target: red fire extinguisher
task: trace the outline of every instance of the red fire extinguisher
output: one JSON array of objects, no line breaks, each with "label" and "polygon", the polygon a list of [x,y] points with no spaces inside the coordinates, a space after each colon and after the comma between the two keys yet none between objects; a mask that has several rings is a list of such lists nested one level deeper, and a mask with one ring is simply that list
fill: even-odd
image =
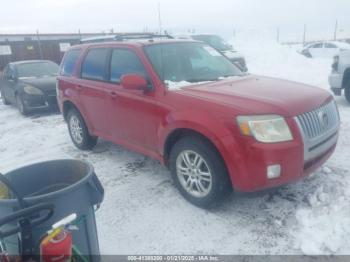
[{"label": "red fire extinguisher", "polygon": [[40,247],[41,261],[46,262],[65,262],[70,261],[72,254],[72,235],[69,231],[62,228],[58,228],[45,237],[41,242]]}]

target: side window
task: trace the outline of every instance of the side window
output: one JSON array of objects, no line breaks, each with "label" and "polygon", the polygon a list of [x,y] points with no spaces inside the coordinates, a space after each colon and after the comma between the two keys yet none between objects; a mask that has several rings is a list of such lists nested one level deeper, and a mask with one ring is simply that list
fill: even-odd
[{"label": "side window", "polygon": [[63,60],[60,74],[66,76],[70,76],[72,75],[77,61],[81,53],[81,50],[79,49],[73,49],[75,50],[68,51]]},{"label": "side window", "polygon": [[323,44],[321,43],[316,43],[318,44],[314,44],[314,45],[310,47],[313,48],[322,48],[323,46]]},{"label": "side window", "polygon": [[144,67],[138,56],[132,51],[125,49],[113,49],[111,58],[110,69],[110,77],[109,81],[115,83],[119,83],[122,76],[126,74],[139,74],[145,76],[146,76],[146,72]]},{"label": "side window", "polygon": [[106,65],[107,61],[108,49],[106,48],[98,48],[94,49],[91,49],[87,54],[82,64],[81,73],[81,77],[85,79],[95,80],[97,81],[101,81],[105,80],[106,74]]},{"label": "side window", "polygon": [[325,43],[325,48],[337,48],[337,46],[331,43]]}]

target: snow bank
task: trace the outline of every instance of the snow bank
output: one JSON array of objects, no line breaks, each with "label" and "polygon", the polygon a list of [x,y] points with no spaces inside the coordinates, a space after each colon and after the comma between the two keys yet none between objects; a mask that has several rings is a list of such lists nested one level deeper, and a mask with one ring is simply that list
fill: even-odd
[{"label": "snow bank", "polygon": [[[333,172],[330,168],[326,167],[321,170],[327,176],[331,176],[330,181],[335,182],[321,185],[312,193],[308,195],[306,199],[309,207],[301,207],[297,209],[296,216],[298,223],[296,231],[293,234],[296,239],[296,247],[301,249],[304,254],[312,255],[323,254],[349,254],[350,240],[350,205],[349,201],[350,197],[349,185],[345,179],[339,182],[337,177],[343,172]],[[342,187],[341,184],[344,184],[348,187]]]},{"label": "snow bank", "polygon": [[350,216],[349,205],[343,203],[332,207],[327,206],[319,208],[307,209],[299,209],[296,214],[301,229],[297,231],[296,236],[299,244],[297,246],[303,253],[308,255],[331,254],[348,254],[348,251],[341,248],[350,247],[350,243],[349,239],[350,231],[348,227],[350,224]]},{"label": "snow bank", "polygon": [[249,72],[255,74],[281,78],[309,84],[321,87],[325,89],[329,89],[327,79],[331,69],[331,59],[307,58],[299,54],[295,46],[282,45],[278,43],[271,38],[267,38],[263,33],[256,31],[252,31],[249,33],[243,33],[231,41],[234,47],[245,56]]}]

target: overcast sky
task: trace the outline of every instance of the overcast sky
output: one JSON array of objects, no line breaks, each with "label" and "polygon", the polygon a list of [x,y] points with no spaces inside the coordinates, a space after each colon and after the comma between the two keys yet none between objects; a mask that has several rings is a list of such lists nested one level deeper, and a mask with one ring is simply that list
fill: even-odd
[{"label": "overcast sky", "polygon": [[37,30],[44,33],[57,32],[77,32],[80,28],[81,32],[106,32],[113,28],[114,32],[123,31],[133,31],[154,30],[158,29],[158,15],[157,6],[160,2],[162,28],[177,33],[181,33],[193,28],[198,32],[217,32],[228,36],[249,29],[257,29],[275,31],[279,26],[281,39],[299,39],[303,31],[303,25],[307,23],[307,30],[310,37],[323,37],[332,36],[336,19],[338,19],[338,34],[350,34],[350,0],[1,0],[0,33],[31,33]]}]

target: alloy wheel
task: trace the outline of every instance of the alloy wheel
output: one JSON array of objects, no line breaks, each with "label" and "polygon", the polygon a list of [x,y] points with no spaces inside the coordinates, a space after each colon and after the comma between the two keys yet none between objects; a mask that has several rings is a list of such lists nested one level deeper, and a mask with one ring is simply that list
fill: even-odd
[{"label": "alloy wheel", "polygon": [[73,115],[70,119],[69,123],[70,129],[70,130],[72,137],[76,143],[81,144],[83,143],[83,131],[82,126],[78,118],[79,117],[77,117]]},{"label": "alloy wheel", "polygon": [[208,165],[203,157],[197,153],[193,151],[189,150],[185,150],[178,155],[176,162],[176,172],[181,185],[189,194],[195,197],[204,197],[210,193],[212,186],[212,175]]}]

